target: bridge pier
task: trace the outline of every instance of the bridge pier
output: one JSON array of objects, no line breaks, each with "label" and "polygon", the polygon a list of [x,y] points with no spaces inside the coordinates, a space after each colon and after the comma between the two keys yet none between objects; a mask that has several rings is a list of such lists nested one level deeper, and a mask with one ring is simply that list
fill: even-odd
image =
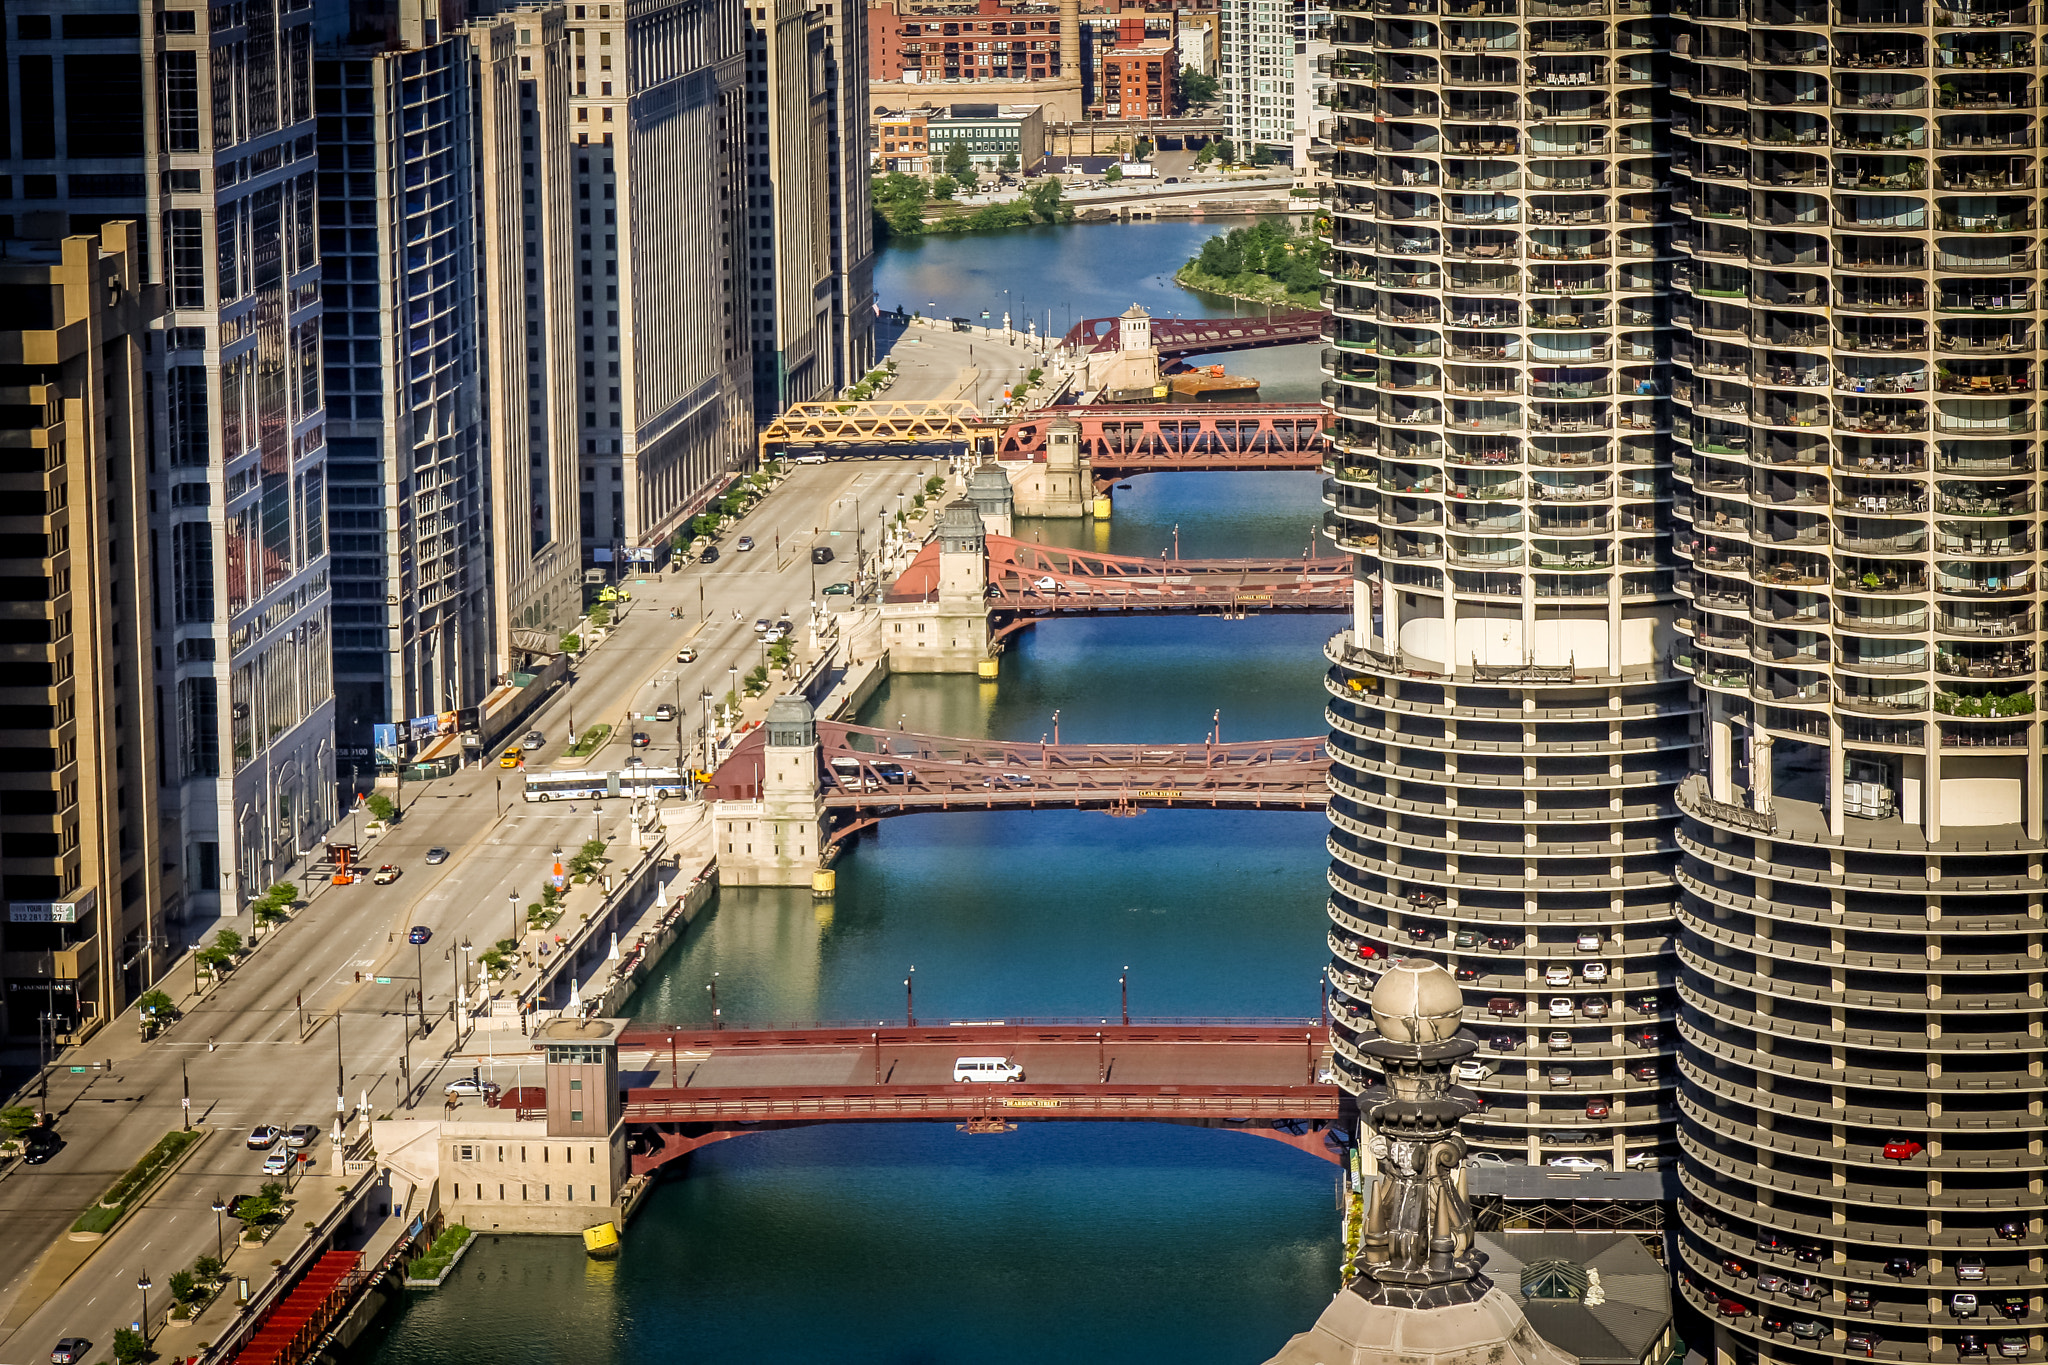
[{"label": "bridge pier", "polygon": [[945,506],[938,523],[938,572],[935,588],[913,601],[885,601],[880,610],[882,640],[892,673],[976,673],[990,656],[990,637],[985,519],[976,502],[963,497]]},{"label": "bridge pier", "polygon": [[712,806],[715,855],[720,886],[809,886],[823,849],[825,815],[815,716],[808,702],[797,696],[785,696],[773,702],[764,728],[766,743],[758,752],[756,773],[738,775],[749,794],[738,799],[715,799]]},{"label": "bridge pier", "polygon": [[1014,515],[1053,518],[1079,518],[1089,514],[1093,500],[1094,480],[1090,460],[1081,448],[1081,426],[1069,418],[1060,417],[1047,424],[1045,438],[1046,457],[1043,463],[1030,462],[1017,466],[1010,475],[1015,493]]}]

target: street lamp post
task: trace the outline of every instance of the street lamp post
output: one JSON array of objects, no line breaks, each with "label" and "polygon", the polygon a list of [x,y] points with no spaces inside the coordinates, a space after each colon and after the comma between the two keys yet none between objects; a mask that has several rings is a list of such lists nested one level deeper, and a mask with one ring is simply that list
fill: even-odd
[{"label": "street lamp post", "polygon": [[712,1008],[712,1026],[715,1032],[721,1028],[721,1015],[717,997],[717,981],[718,973],[714,972],[711,982],[707,984],[706,989],[710,996]]},{"label": "street lamp post", "polygon": [[147,1297],[149,1289],[153,1287],[153,1283],[146,1269],[139,1273],[135,1284],[141,1293],[142,1307],[140,1322],[140,1329],[146,1353],[149,1343],[149,1317],[147,1307]]},{"label": "street lamp post", "polygon": [[217,1236],[216,1261],[224,1261],[224,1236],[222,1219],[228,1205],[220,1195],[216,1195],[211,1205],[212,1209],[216,1216],[216,1232]]},{"label": "street lamp post", "polygon": [[511,917],[511,932],[510,936],[515,945],[515,950],[520,936],[520,929],[518,908],[519,896],[515,889],[508,891],[508,905]]}]

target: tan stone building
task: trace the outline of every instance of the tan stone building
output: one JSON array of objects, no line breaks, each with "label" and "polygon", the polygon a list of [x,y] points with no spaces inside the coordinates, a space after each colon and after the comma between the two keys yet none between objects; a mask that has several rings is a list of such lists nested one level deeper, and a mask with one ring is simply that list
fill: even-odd
[{"label": "tan stone building", "polygon": [[157,785],[162,701],[151,694],[153,586],[146,555],[146,333],[161,311],[161,288],[147,283],[138,225],[122,221],[60,241],[0,238],[0,574],[0,886],[7,908],[0,930],[0,1034],[65,1038],[92,1031],[150,985],[167,957]]}]

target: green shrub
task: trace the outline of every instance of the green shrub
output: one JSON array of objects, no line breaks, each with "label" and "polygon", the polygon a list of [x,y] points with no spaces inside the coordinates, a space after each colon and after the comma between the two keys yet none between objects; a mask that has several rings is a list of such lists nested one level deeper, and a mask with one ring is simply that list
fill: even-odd
[{"label": "green shrub", "polygon": [[143,1360],[148,1350],[144,1336],[133,1328],[123,1327],[116,1330],[112,1347],[116,1358],[123,1365],[132,1365]]},{"label": "green shrub", "polygon": [[373,793],[367,798],[366,805],[372,817],[380,823],[389,823],[396,817],[396,808],[391,799],[381,792]]},{"label": "green shrub", "polygon": [[167,1023],[176,1016],[177,1011],[174,1000],[161,990],[152,990],[143,994],[138,1002],[141,1014],[145,1022]]},{"label": "green shrub", "polygon": [[180,1270],[169,1276],[168,1286],[175,1301],[181,1304],[188,1303],[198,1295],[198,1284],[193,1272]]},{"label": "green shrub", "polygon": [[564,653],[576,653],[582,648],[582,642],[579,634],[573,633],[564,633],[559,642],[559,650]]},{"label": "green shrub", "polygon": [[25,1106],[13,1106],[0,1110],[0,1132],[10,1139],[18,1139],[35,1126],[37,1117],[36,1112],[33,1108]]},{"label": "green shrub", "polygon": [[167,1134],[107,1191],[95,1205],[73,1223],[72,1232],[104,1233],[115,1223],[155,1177],[201,1136],[198,1132],[173,1131]]},{"label": "green shrub", "polygon": [[202,1255],[194,1262],[193,1273],[202,1284],[218,1282],[224,1268],[222,1261],[212,1256]]},{"label": "green shrub", "polygon": [[453,1224],[435,1238],[428,1250],[408,1263],[407,1277],[418,1280],[436,1279],[473,1234],[465,1225]]}]

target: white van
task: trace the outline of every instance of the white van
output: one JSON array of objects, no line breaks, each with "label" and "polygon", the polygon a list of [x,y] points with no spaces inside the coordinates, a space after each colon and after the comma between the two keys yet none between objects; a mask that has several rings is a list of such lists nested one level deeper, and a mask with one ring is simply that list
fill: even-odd
[{"label": "white van", "polygon": [[956,1083],[979,1082],[1020,1082],[1024,1076],[1023,1068],[1004,1056],[964,1057],[955,1060],[952,1080]]}]

